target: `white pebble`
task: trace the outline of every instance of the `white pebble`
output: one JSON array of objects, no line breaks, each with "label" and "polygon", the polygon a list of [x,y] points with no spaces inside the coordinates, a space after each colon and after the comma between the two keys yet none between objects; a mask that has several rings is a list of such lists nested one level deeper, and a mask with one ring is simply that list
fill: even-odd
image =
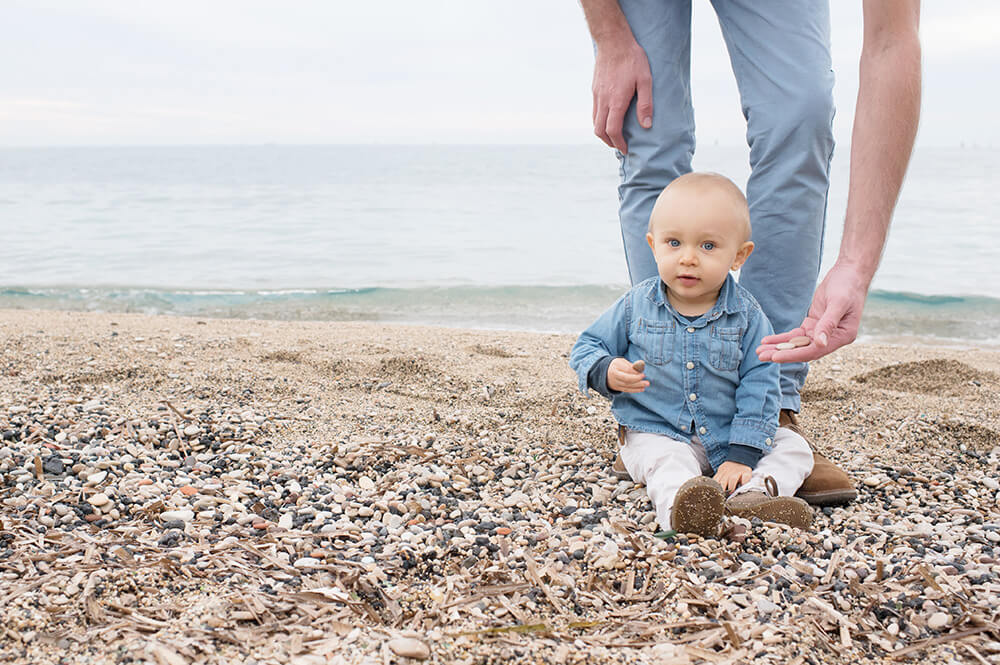
[{"label": "white pebble", "polygon": [[927,624],[930,629],[934,630],[938,630],[948,625],[950,619],[949,615],[943,612],[936,612],[929,617]]},{"label": "white pebble", "polygon": [[293,565],[296,568],[302,569],[307,568],[314,568],[322,564],[321,560],[311,557],[302,557],[294,562]]},{"label": "white pebble", "polygon": [[111,501],[108,496],[102,493],[97,493],[90,497],[88,500],[91,505],[99,507],[107,504]]},{"label": "white pebble", "polygon": [[160,513],[160,519],[163,521],[179,521],[188,522],[194,519],[194,513],[190,510],[171,510]]},{"label": "white pebble", "polygon": [[430,649],[425,643],[417,639],[400,637],[389,641],[388,645],[390,650],[397,655],[422,660],[427,659],[430,655]]}]

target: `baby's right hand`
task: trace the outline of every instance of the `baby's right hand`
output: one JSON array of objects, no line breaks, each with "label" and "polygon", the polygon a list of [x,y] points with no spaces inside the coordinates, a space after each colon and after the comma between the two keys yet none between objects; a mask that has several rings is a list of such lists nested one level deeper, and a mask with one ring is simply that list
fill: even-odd
[{"label": "baby's right hand", "polygon": [[618,356],[609,364],[607,375],[607,385],[610,390],[618,392],[635,393],[641,392],[651,384],[646,380],[643,372],[638,370],[624,358]]}]

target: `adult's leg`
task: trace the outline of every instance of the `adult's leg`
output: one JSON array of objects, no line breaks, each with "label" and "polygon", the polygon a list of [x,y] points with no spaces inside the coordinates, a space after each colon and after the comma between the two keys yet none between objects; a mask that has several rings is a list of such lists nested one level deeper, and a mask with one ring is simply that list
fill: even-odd
[{"label": "adult's leg", "polygon": [[[798,327],[808,310],[817,281],[821,257],[833,139],[832,124],[834,114],[828,0],[713,0],[739,87],[743,111],[748,123],[747,138],[750,148],[751,175],[746,186],[756,249],[742,269],[740,282],[754,294],[777,332]],[[800,410],[799,393],[809,368],[805,363],[781,364],[782,409]]]},{"label": "adult's leg", "polygon": [[621,0],[620,4],[634,36],[647,55],[652,78],[653,115],[651,128],[643,129],[636,118],[634,99],[625,117],[623,131],[629,150],[627,155],[618,154],[621,180],[619,188],[621,227],[630,280],[633,285],[657,274],[656,265],[645,238],[650,214],[658,194],[675,178],[691,171],[691,161],[694,151],[694,115],[691,101],[690,76],[691,0]]},{"label": "adult's leg", "polygon": [[626,434],[626,444],[621,449],[621,457],[629,473],[636,483],[645,483],[648,495],[655,508],[658,524],[665,530],[671,528],[671,512],[678,489],[688,480],[703,475],[703,467],[691,445],[662,435],[639,432],[629,430]]}]

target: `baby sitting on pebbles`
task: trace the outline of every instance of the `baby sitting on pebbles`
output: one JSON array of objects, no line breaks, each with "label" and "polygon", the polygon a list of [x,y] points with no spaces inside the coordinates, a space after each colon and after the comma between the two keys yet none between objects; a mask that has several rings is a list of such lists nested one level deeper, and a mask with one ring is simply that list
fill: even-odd
[{"label": "baby sitting on pebbles", "polygon": [[738,187],[725,177],[710,173],[692,173],[676,179],[657,197],[646,236],[660,274],[633,287],[583,332],[571,351],[570,365],[578,373],[581,392],[593,389],[612,400],[612,411],[623,430],[621,457],[633,480],[645,484],[661,528],[708,537],[718,536],[724,514],[784,523],[801,528],[809,527],[813,516],[809,505],[793,495],[812,470],[813,455],[805,439],[788,428],[779,428],[779,366],[759,360],[754,351],[773,329],[753,296],[736,282],[730,271],[738,270],[753,250],[747,201]]}]

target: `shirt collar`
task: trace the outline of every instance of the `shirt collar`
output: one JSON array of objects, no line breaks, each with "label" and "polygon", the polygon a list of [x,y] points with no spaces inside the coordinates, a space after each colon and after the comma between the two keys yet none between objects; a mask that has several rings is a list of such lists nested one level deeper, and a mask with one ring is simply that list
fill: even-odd
[{"label": "shirt collar", "polygon": [[[715,305],[699,318],[709,321],[716,319],[724,312],[730,314],[742,311],[742,301],[733,275],[729,273],[721,289]],[[661,279],[653,279],[650,284],[646,297],[656,305],[667,307],[672,313],[677,314],[673,307],[665,296],[667,287]]]}]

